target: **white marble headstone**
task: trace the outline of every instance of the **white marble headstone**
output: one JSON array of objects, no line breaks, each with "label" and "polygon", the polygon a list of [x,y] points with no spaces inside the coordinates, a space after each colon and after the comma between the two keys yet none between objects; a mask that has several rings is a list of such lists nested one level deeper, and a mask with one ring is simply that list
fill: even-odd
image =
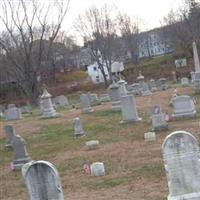
[{"label": "white marble headstone", "polygon": [[22,174],[25,181],[26,186],[28,190],[30,200],[64,200],[64,199],[61,182],[60,179],[58,172],[54,165],[46,161],[33,161],[23,166],[22,170]]},{"label": "white marble headstone", "polygon": [[162,145],[165,168],[167,176],[169,191],[168,200],[200,200],[200,161],[199,146],[197,141],[192,134],[184,131],[178,131],[174,132],[167,136]]}]

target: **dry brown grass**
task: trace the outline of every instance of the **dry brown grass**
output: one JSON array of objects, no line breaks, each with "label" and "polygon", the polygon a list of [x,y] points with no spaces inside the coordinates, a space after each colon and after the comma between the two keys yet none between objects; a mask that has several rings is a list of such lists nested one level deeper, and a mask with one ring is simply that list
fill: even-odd
[{"label": "dry brown grass", "polygon": [[[170,130],[161,132],[157,134],[157,141],[150,143],[146,143],[143,138],[144,132],[151,130],[151,124],[149,118],[149,110],[150,102],[160,105],[171,114],[172,110],[169,105],[170,99],[174,89],[169,90],[155,93],[152,98],[148,97],[137,97],[136,100],[140,115],[143,117],[143,121],[135,124],[134,123],[125,125],[119,124],[121,117],[120,113],[111,114],[111,103],[94,107],[95,112],[90,114],[81,114],[80,110],[62,111],[59,118],[45,120],[41,120],[39,116],[30,117],[17,121],[12,122],[15,126],[17,133],[24,137],[28,144],[28,150],[33,160],[45,159],[55,164],[60,174],[65,198],[72,200],[105,200],[109,199],[118,200],[162,200],[166,199],[168,192],[167,182],[163,166],[161,145],[164,139],[170,132],[183,129],[192,133],[199,140],[199,118],[185,120],[181,120],[169,123]],[[28,194],[22,179],[20,172],[11,172],[9,169],[9,163],[12,159],[12,152],[4,149],[4,140],[1,139],[0,170],[0,199],[5,200],[24,200],[28,199]],[[96,178],[82,174],[82,164],[84,160],[89,160],[90,162],[103,161],[105,165],[106,173],[105,177]],[[72,118],[80,116],[87,132],[85,137],[77,140],[73,138]],[[100,148],[94,151],[87,151],[84,144],[88,139],[100,139]],[[191,88],[179,88],[180,94],[187,94],[192,95],[193,92]],[[7,122],[0,122],[1,128]],[[4,137],[3,131],[1,131],[0,138]],[[197,106],[198,110],[200,106],[198,102]]]}]

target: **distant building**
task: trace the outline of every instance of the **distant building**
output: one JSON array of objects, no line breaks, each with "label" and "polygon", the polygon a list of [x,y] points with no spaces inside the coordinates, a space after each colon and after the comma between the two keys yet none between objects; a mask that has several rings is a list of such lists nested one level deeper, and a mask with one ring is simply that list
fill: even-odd
[{"label": "distant building", "polygon": [[139,36],[139,58],[152,57],[167,54],[168,54],[174,51],[173,50],[170,40],[164,29],[166,27],[160,27],[162,28],[155,29],[145,32],[140,33]]},{"label": "distant building", "polygon": [[[87,72],[93,83],[104,83],[104,78],[102,73],[99,67],[98,66],[98,65],[95,61],[95,63],[88,66],[87,67]],[[108,80],[110,77],[106,66],[104,64],[104,71]]]}]

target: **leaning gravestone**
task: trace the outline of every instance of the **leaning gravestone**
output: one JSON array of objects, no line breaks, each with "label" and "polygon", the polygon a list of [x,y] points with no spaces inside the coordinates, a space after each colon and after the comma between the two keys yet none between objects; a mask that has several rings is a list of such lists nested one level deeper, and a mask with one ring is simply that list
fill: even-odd
[{"label": "leaning gravestone", "polygon": [[172,99],[172,104],[174,108],[174,114],[172,114],[172,116],[175,120],[177,118],[188,117],[192,117],[196,116],[196,111],[194,101],[189,97],[191,96],[178,96]]},{"label": "leaning gravestone", "polygon": [[188,87],[189,85],[189,81],[187,77],[183,77],[181,80],[181,85],[184,87]]},{"label": "leaning gravestone", "polygon": [[4,146],[8,147],[12,147],[12,141],[14,137],[15,135],[16,137],[16,135],[13,125],[7,124],[6,126],[5,124],[4,131],[5,129],[6,141],[6,145]]},{"label": "leaning gravestone", "polygon": [[14,159],[11,164],[13,170],[17,170],[21,169],[22,166],[31,160],[29,156],[27,151],[26,146],[24,139],[19,136],[20,135],[15,135],[12,140],[11,144],[13,148],[14,152]]},{"label": "leaning gravestone", "polygon": [[195,137],[191,134],[187,132],[183,131],[176,131],[167,136],[163,143],[162,147],[163,151],[164,164],[167,176],[169,191],[168,200],[200,200],[200,161],[199,146],[197,141]]},{"label": "leaning gravestone", "polygon": [[30,200],[64,200],[64,196],[63,194],[62,187],[59,175],[57,170],[54,165],[46,161],[33,161],[23,166],[22,170],[22,174],[25,181],[26,186],[28,190]]},{"label": "leaning gravestone", "polygon": [[75,117],[77,118],[74,118],[73,122],[74,120],[74,135],[77,137],[86,135],[85,134],[85,133],[83,129],[81,121],[79,117]]},{"label": "leaning gravestone", "polygon": [[81,94],[80,96],[81,104],[81,108],[83,113],[87,113],[95,111],[91,108],[90,102],[90,99],[88,95],[86,94]]},{"label": "leaning gravestone", "polygon": [[56,111],[53,106],[51,98],[51,94],[49,94],[47,90],[44,88],[42,96],[40,97],[41,99],[41,108],[43,116],[43,118],[47,118],[56,117],[58,115]]},{"label": "leaning gravestone", "polygon": [[16,107],[14,104],[11,104],[7,107],[9,108],[5,110],[5,116],[6,120],[17,120],[22,118],[22,116],[21,109]]},{"label": "leaning gravestone", "polygon": [[136,106],[135,100],[134,96],[130,95],[125,95],[127,96],[122,96],[121,99],[121,108],[123,121],[122,119],[121,123],[124,123],[137,121],[141,121],[141,118],[139,118],[138,113]]}]

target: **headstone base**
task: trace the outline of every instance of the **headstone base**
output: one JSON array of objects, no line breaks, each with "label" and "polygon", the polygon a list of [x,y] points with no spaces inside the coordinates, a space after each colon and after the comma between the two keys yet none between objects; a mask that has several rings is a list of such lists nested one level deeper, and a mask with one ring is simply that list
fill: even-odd
[{"label": "headstone base", "polygon": [[93,110],[90,106],[89,108],[84,108],[82,109],[82,113],[90,113],[94,111],[94,108]]},{"label": "headstone base", "polygon": [[51,118],[59,116],[58,115],[58,113],[54,110],[45,110],[44,109],[42,118]]},{"label": "headstone base", "polygon": [[134,119],[130,120],[123,120],[119,122],[122,124],[127,123],[138,122],[142,121],[142,118],[137,118],[139,119],[136,119],[132,120]]},{"label": "headstone base", "polygon": [[12,168],[15,172],[15,170],[21,170],[22,166],[27,163],[31,161],[31,158],[30,157],[26,157],[28,158],[20,159],[12,161],[11,166],[12,164]]},{"label": "headstone base", "polygon": [[169,129],[168,124],[166,125],[164,125],[156,127],[153,128],[152,131],[157,131],[168,130]]},{"label": "headstone base", "polygon": [[173,196],[173,197],[169,195],[168,198],[168,200],[199,200],[200,198],[200,192],[198,193],[193,193],[182,195],[177,196]]},{"label": "headstone base", "polygon": [[120,101],[114,101],[116,102],[112,102],[112,111],[117,111],[115,112],[120,111],[121,111],[121,105]]},{"label": "headstone base", "polygon": [[196,110],[195,110],[191,112],[187,112],[183,113],[185,112],[181,113],[176,113],[172,114],[172,118],[175,119],[186,118],[190,118],[191,116],[191,118],[196,116],[196,112],[197,114]]}]

